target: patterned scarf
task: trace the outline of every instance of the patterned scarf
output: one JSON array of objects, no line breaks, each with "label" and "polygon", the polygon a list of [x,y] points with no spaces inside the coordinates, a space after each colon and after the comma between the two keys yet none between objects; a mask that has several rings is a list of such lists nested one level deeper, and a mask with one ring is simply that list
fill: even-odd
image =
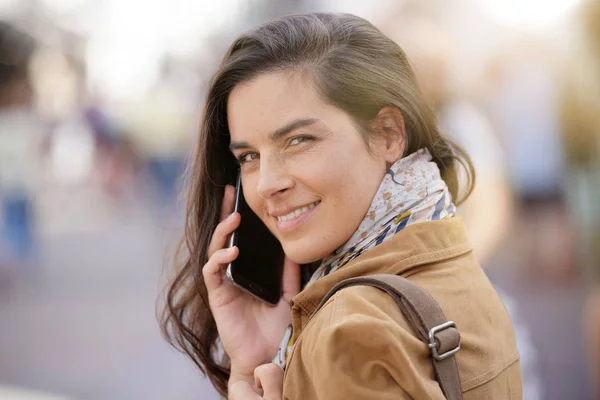
[{"label": "patterned scarf", "polygon": [[[324,259],[307,284],[307,287],[317,280],[334,272],[362,254],[387,240],[409,225],[420,222],[444,219],[453,217],[456,210],[446,183],[442,180],[439,169],[427,149],[422,149],[396,162],[387,172],[377,192],[365,217],[352,237],[343,245],[334,251],[328,258]],[[285,368],[286,359],[291,349],[292,328],[290,324],[286,332],[273,362]]]}]

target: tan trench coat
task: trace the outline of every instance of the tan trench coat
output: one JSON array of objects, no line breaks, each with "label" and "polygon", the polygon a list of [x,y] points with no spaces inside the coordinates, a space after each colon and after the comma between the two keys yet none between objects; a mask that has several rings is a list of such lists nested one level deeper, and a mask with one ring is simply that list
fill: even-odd
[{"label": "tan trench coat", "polygon": [[329,289],[346,278],[377,273],[388,273],[400,275],[423,287],[437,300],[449,320],[455,321],[460,332],[462,347],[457,356],[464,400],[508,399],[522,399],[522,384],[518,352],[511,322],[499,297],[475,259],[460,216],[448,220],[419,223],[408,227],[372,250],[366,252],[346,266],[314,283],[295,297],[292,302],[292,319],[295,341],[284,377],[284,399],[296,400],[319,399],[444,399],[434,375],[429,349],[415,335],[393,299],[382,291],[373,287],[359,286],[347,288],[334,295],[305,327],[307,320]]}]

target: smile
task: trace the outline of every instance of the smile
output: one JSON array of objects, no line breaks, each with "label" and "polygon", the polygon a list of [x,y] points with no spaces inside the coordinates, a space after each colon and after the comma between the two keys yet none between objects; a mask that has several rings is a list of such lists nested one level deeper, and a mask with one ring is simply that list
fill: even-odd
[{"label": "smile", "polygon": [[289,230],[293,228],[305,220],[311,213],[320,202],[321,201],[316,202],[299,208],[285,215],[281,216],[277,216],[277,225],[280,231],[284,232]]},{"label": "smile", "polygon": [[277,218],[279,222],[289,221],[294,219],[314,208],[320,202],[316,202],[309,205],[295,210],[286,215],[282,216],[278,216]]}]

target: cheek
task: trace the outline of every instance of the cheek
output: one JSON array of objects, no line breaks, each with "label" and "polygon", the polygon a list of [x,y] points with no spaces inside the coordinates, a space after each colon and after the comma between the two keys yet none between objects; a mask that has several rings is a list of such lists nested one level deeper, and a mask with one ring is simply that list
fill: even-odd
[{"label": "cheek", "polygon": [[309,188],[324,198],[327,211],[325,218],[330,218],[338,221],[331,228],[342,225],[346,228],[346,223],[353,224],[362,219],[368,208],[385,172],[379,165],[371,162],[360,162],[366,160],[348,160],[344,161],[327,162],[320,165],[313,165],[308,169],[304,170],[305,176],[311,175]]},{"label": "cheek", "polygon": [[313,193],[324,198],[330,203],[340,203],[339,198],[344,196],[344,194],[352,184],[348,171],[341,165],[336,162],[318,162],[312,163],[301,169],[301,174],[298,175],[298,180]]},{"label": "cheek", "polygon": [[261,217],[261,210],[263,206],[263,199],[259,196],[257,191],[258,183],[257,179],[251,174],[250,176],[242,177],[242,186],[244,189],[244,198],[246,202],[252,211]]},{"label": "cheek", "polygon": [[325,189],[329,191],[339,186],[343,186],[352,182],[353,178],[357,151],[354,147],[342,144],[329,144],[314,151],[310,151],[298,158],[291,161],[290,166],[296,175],[314,189],[321,188]]},{"label": "cheek", "polygon": [[386,171],[385,164],[377,162],[369,158],[363,158],[361,159],[355,159],[346,163],[336,171],[337,175],[335,180],[328,182],[329,192],[332,208],[332,212],[336,214],[339,219],[338,223],[346,229],[348,224],[351,225],[360,223],[364,217],[381,182]]},{"label": "cheek", "polygon": [[360,208],[365,202],[368,206],[384,175],[386,170],[385,162],[373,159],[364,147],[364,143],[357,143],[350,147],[347,143],[328,148],[326,152],[315,153],[297,163],[293,168],[298,172],[297,176],[302,183],[312,191],[325,197],[332,206],[339,207],[343,206],[343,210],[337,209],[336,215],[343,211],[351,215],[353,211],[349,206],[351,204]]}]

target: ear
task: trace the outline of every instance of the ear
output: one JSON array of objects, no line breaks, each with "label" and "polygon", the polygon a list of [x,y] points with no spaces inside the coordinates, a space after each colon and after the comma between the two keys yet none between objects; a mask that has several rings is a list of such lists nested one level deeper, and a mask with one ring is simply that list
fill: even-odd
[{"label": "ear", "polygon": [[404,155],[406,144],[406,132],[404,118],[402,113],[398,108],[391,106],[386,106],[380,110],[372,124],[372,147],[376,154],[383,159],[390,165],[394,163]]}]

